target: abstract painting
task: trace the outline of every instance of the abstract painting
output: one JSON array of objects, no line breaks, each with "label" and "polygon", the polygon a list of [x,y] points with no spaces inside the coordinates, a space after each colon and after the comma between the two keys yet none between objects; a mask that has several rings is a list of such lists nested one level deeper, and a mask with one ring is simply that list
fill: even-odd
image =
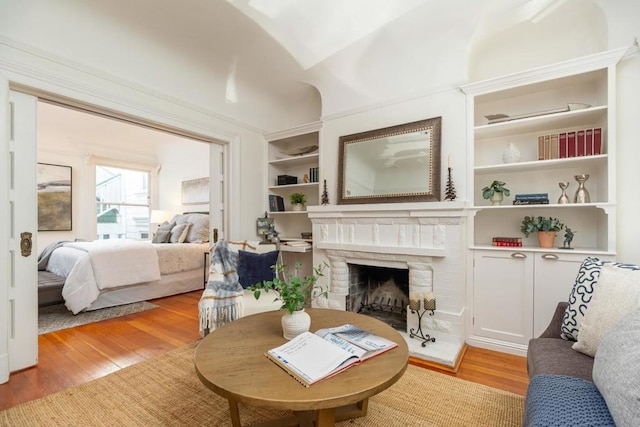
[{"label": "abstract painting", "polygon": [[209,177],[190,180],[182,181],[182,204],[188,205],[193,204],[205,204],[209,203]]},{"label": "abstract painting", "polygon": [[64,166],[41,163],[37,163],[37,191],[38,213],[38,231],[70,231],[72,228],[72,168],[69,166]]}]

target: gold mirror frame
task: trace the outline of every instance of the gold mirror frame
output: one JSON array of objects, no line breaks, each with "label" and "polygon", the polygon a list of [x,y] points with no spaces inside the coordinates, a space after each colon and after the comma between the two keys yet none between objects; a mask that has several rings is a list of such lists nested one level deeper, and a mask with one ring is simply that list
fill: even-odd
[{"label": "gold mirror frame", "polygon": [[[441,140],[441,117],[428,119],[379,129],[340,137],[338,196],[338,204],[381,203],[422,202],[440,201],[440,162]],[[378,149],[383,144],[388,145],[389,138],[401,136],[412,137],[411,133],[424,136],[424,141],[412,141],[420,144],[420,154],[427,157],[426,163],[422,160],[428,167],[424,172],[424,187],[420,184],[415,187],[380,193],[374,192],[353,195],[349,183],[353,181],[354,164],[358,162],[356,151],[354,147],[358,146],[360,152],[371,152]],[[391,158],[394,162],[402,160]],[[348,167],[351,160],[352,166]],[[361,144],[367,144],[366,148]],[[412,155],[417,159],[418,155]],[[420,183],[420,178],[416,181]]]}]

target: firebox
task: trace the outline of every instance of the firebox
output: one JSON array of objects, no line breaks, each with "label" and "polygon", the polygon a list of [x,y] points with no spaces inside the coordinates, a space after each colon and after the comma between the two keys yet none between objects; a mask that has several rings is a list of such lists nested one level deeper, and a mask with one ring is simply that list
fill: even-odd
[{"label": "firebox", "polygon": [[407,327],[407,307],[409,300],[409,270],[356,264],[348,264],[349,278],[349,295],[346,302],[346,310],[356,312],[376,318],[388,324],[397,330],[405,332]]}]

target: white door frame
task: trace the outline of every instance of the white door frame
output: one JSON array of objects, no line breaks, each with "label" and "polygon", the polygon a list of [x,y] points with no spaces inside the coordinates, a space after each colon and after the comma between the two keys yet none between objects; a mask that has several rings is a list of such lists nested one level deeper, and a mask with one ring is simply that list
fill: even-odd
[{"label": "white door frame", "polygon": [[[69,106],[77,107],[85,105],[89,111],[93,110],[102,114],[106,111],[113,111],[118,118],[126,117],[129,121],[149,126],[150,121],[122,112],[100,108],[101,98],[89,95],[89,101],[77,101],[70,98],[58,97],[52,92],[42,92],[38,89],[33,87],[26,87],[25,93],[44,94],[43,99],[51,99],[62,104],[59,99],[70,100]],[[237,135],[223,134],[214,136],[200,133],[200,134],[187,130],[183,130],[178,133],[188,137],[222,145],[226,160],[226,166],[237,163],[239,153]],[[8,307],[9,295],[10,263],[7,256],[1,255],[0,260],[0,270],[4,273],[0,278],[0,324],[8,325]],[[12,80],[0,72],[0,135],[8,135],[8,110],[10,89],[13,85]],[[0,384],[9,381],[9,329],[0,326]],[[0,249],[2,254],[9,254],[9,232],[10,220],[7,209],[0,209]],[[225,205],[224,212],[225,216],[219,220],[223,222],[227,233],[231,233],[238,228],[238,222],[230,220],[232,211],[237,208],[237,201],[229,201]],[[0,183],[0,205],[9,206],[9,194],[8,181],[3,179]],[[0,164],[7,165],[10,158],[7,141],[2,137],[0,144]],[[235,167],[226,167],[225,172],[228,183],[237,183],[239,179],[239,169]],[[179,126],[166,126],[160,130],[180,130]],[[25,87],[18,83],[15,86],[21,93]],[[37,326],[34,337],[37,341]],[[152,116],[157,116],[152,112],[146,110]],[[226,194],[228,194],[229,184],[227,184]],[[163,113],[160,117],[167,119]],[[34,275],[37,270],[34,264]],[[33,319],[37,319],[37,311]],[[38,289],[35,282],[33,287]],[[95,101],[95,105],[88,102]]]}]

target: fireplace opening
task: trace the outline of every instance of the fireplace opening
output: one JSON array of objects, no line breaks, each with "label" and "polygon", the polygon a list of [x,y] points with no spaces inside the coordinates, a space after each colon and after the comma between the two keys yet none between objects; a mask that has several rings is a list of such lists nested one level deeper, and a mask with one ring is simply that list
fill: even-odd
[{"label": "fireplace opening", "polygon": [[356,264],[348,264],[349,272],[349,295],[346,302],[346,310],[356,312],[376,318],[401,331],[406,331],[406,316],[409,299],[409,270]]}]

